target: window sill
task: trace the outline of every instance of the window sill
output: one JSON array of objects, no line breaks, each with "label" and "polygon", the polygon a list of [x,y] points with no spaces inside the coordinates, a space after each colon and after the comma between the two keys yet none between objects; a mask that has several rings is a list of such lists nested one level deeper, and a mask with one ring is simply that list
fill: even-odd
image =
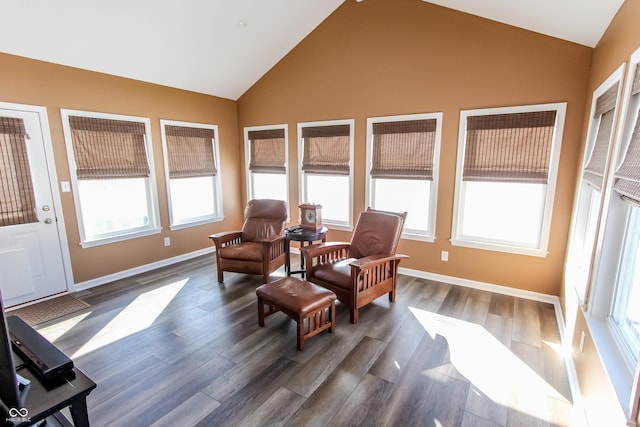
[{"label": "window sill", "polygon": [[618,399],[621,408],[627,418],[629,414],[629,403],[631,395],[632,383],[634,372],[631,372],[619,348],[607,323],[606,319],[595,317],[585,313],[585,318],[599,357],[602,363],[607,376]]},{"label": "window sill", "polygon": [[168,227],[172,231],[203,225],[221,221],[225,218],[220,216],[221,217],[212,217],[204,219],[197,220],[189,222],[179,223],[173,224]]},{"label": "window sill", "polygon": [[82,241],[79,245],[83,248],[88,248],[112,243],[136,238],[157,234],[161,233],[161,228],[155,228],[151,229],[147,229],[143,231],[139,231],[107,237],[97,239],[93,240]]},{"label": "window sill", "polygon": [[413,232],[403,232],[401,236],[402,239],[409,240],[420,241],[430,243],[434,243],[435,241],[435,236],[430,236],[425,234],[421,234]]},{"label": "window sill", "polygon": [[353,227],[352,225],[344,224],[334,224],[327,222],[321,224],[329,229],[343,231],[351,232],[353,231]]},{"label": "window sill", "polygon": [[548,255],[548,251],[546,249],[528,248],[496,244],[495,243],[481,242],[458,239],[451,239],[450,241],[453,246],[458,246],[478,249],[495,251],[514,254],[532,256],[544,258]]}]

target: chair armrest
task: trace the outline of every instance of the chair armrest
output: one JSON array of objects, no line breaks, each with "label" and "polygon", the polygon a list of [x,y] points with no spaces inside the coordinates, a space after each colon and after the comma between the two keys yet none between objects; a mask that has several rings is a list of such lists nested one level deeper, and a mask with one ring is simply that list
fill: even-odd
[{"label": "chair armrest", "polygon": [[306,257],[314,258],[320,256],[325,255],[336,252],[336,253],[345,250],[350,251],[350,244],[345,242],[327,242],[325,243],[320,243],[302,247],[300,249],[301,253]]},{"label": "chair armrest", "polygon": [[402,254],[395,254],[391,256],[375,255],[361,258],[353,261],[349,265],[356,268],[361,269],[373,268],[374,266],[394,260],[398,260],[398,262],[404,259],[409,258],[409,256]]},{"label": "chair armrest", "polygon": [[267,237],[264,238],[260,240],[261,243],[272,244],[275,242],[277,242],[279,240],[284,240],[285,236],[284,234],[280,234],[278,235],[274,235]]},{"label": "chair armrest", "polygon": [[299,248],[304,259],[305,267],[306,269],[307,279],[310,280],[312,276],[313,266],[333,262],[348,258],[350,253],[350,244],[343,242],[328,242],[326,243],[315,244]]},{"label": "chair armrest", "polygon": [[214,234],[209,236],[209,237],[214,243],[216,247],[221,247],[233,242],[235,243],[239,243],[241,239],[242,233],[241,231],[232,231],[228,232],[223,232]]}]

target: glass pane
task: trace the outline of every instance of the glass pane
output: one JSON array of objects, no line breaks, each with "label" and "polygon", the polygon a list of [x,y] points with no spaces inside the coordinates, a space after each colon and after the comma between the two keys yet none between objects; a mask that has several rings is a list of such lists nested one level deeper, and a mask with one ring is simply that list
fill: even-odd
[{"label": "glass pane", "polygon": [[306,202],[320,204],[323,206],[322,211],[322,218],[326,220],[349,223],[349,205],[350,201],[349,184],[349,177],[336,175],[312,175],[306,174],[307,194]]},{"label": "glass pane", "polygon": [[407,218],[405,224],[405,230],[413,230],[427,232],[429,228],[429,210],[431,186],[432,181],[422,180],[378,179],[372,179],[373,191],[373,200],[372,205],[375,209],[386,210],[394,212],[408,212]]},{"label": "glass pane", "polygon": [[252,199],[263,199],[288,200],[287,193],[288,189],[286,183],[286,175],[282,174],[254,173],[251,173],[250,176],[252,180]]},{"label": "glass pane", "polygon": [[85,236],[88,240],[102,235],[135,229],[149,225],[149,213],[146,178],[133,178],[131,179],[96,180],[78,180],[78,186]]},{"label": "glass pane", "polygon": [[214,177],[195,177],[193,178],[178,178],[170,180],[171,207],[174,224],[188,222],[192,220],[214,215],[215,211],[214,195]]},{"label": "glass pane", "polygon": [[630,354],[636,362],[640,348],[640,229],[640,208],[630,208],[629,216],[621,255],[612,312],[612,318]]},{"label": "glass pane", "polygon": [[463,209],[461,213],[462,234],[466,236],[535,248],[539,247],[545,204],[547,184],[533,184],[481,182],[464,182],[464,189]]},{"label": "glass pane", "polygon": [[[5,226],[37,222],[38,220],[35,210],[36,204],[26,144],[24,136],[20,135],[0,134],[0,226]],[[23,123],[22,119],[0,118],[13,123]]]}]

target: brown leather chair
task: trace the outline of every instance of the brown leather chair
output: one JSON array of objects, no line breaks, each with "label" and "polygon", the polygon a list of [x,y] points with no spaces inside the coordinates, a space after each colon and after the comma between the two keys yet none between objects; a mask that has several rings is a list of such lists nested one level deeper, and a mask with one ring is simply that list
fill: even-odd
[{"label": "brown leather chair", "polygon": [[301,251],[305,257],[306,273],[306,280],[326,288],[334,292],[339,300],[350,309],[350,323],[358,323],[358,310],[388,292],[390,302],[395,301],[397,272],[399,262],[408,256],[396,254],[397,245],[401,236],[407,213],[402,214],[369,209],[360,214],[350,243],[330,242],[303,247]]},{"label": "brown leather chair", "polygon": [[269,283],[269,274],[284,264],[285,258],[284,248],[285,244],[284,228],[288,218],[288,205],[286,201],[265,199],[255,199],[248,202],[244,212],[245,221],[241,231],[222,232],[209,236],[215,245],[218,276],[218,282],[223,283],[223,271],[237,272],[258,275],[262,275],[264,283]]}]

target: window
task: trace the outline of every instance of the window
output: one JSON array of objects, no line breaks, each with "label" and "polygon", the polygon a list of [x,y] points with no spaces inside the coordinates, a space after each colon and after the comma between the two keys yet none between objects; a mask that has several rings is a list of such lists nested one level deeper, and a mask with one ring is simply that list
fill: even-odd
[{"label": "window", "polygon": [[566,270],[575,289],[581,304],[586,304],[590,269],[592,262],[598,222],[600,221],[602,200],[602,190],[611,151],[615,113],[623,68],[620,68],[595,91],[593,95],[591,114],[584,158],[582,179],[578,192],[577,206],[575,214],[569,250]]},{"label": "window", "polygon": [[562,103],[531,106],[463,111],[461,113],[452,244],[461,246],[538,256],[546,256],[549,231],[566,104]]},{"label": "window", "polygon": [[629,211],[618,271],[616,282],[616,288],[610,317],[624,352],[630,360],[630,365],[635,366],[638,362],[638,356],[640,349],[640,209],[636,207],[629,207]]},{"label": "window", "polygon": [[327,122],[303,123],[298,124],[299,143],[301,192],[300,199],[301,203],[314,203],[322,205],[323,223],[337,227],[343,227],[348,230],[352,225],[352,202],[353,174],[351,162],[353,155],[353,119]]},{"label": "window", "polygon": [[[640,239],[640,74],[640,48],[632,56],[625,86],[625,94],[619,119],[614,119],[617,138],[613,140],[610,158],[607,162],[601,193],[602,207],[596,227],[593,262],[589,269],[587,296],[585,306],[585,317],[622,409],[629,415],[635,410],[629,407],[630,402],[637,404],[638,392],[633,385],[638,383],[638,358],[640,347],[640,304],[640,270],[638,266]],[[624,64],[614,74],[616,80],[620,81],[625,69]]]},{"label": "window", "polygon": [[149,126],[149,119],[144,118],[67,110],[61,110],[81,241],[83,247],[106,243],[160,232],[158,211]]},{"label": "window", "polygon": [[435,220],[437,193],[438,167],[442,117],[441,113],[401,116],[371,118],[367,119],[367,162],[368,206],[378,209],[408,213],[403,233],[405,237],[422,240],[434,241]]},{"label": "window", "polygon": [[23,224],[37,222],[35,197],[32,182],[26,143],[28,137],[22,118],[0,117],[0,226]]},{"label": "window", "polygon": [[219,156],[217,145],[217,126],[161,120],[164,159],[168,193],[169,209],[171,229],[177,229],[211,222],[222,218],[222,201],[217,160]]},{"label": "window", "polygon": [[628,211],[624,237],[618,263],[618,270],[610,318],[615,332],[620,341],[624,351],[631,360],[631,366],[635,367],[638,363],[638,352],[640,348],[640,175],[640,107],[640,64],[636,64],[634,69],[627,120],[634,123],[633,130],[626,146],[626,151],[620,166],[614,174],[613,197],[619,196],[625,203],[624,210]]},{"label": "window", "polygon": [[245,128],[245,153],[247,169],[247,191],[248,199],[272,199],[289,201],[289,189],[287,167],[287,125],[272,126],[250,127]]}]

